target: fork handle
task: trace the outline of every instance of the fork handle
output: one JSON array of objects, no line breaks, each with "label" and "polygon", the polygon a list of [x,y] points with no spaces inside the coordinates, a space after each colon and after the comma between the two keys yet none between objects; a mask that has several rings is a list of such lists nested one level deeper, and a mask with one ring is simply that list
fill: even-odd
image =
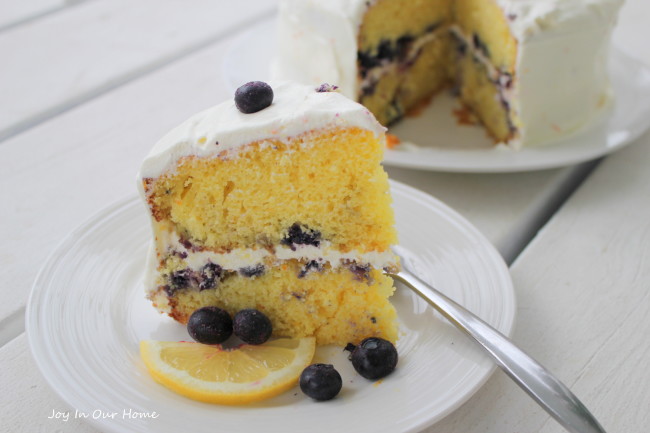
[{"label": "fork handle", "polygon": [[503,370],[541,406],[565,428],[572,433],[606,433],[596,419],[571,391],[545,368],[515,345],[512,341],[468,310],[441,293],[408,271],[401,271],[397,273],[388,275],[408,286],[416,292],[459,329],[477,341],[493,358],[499,367]]}]

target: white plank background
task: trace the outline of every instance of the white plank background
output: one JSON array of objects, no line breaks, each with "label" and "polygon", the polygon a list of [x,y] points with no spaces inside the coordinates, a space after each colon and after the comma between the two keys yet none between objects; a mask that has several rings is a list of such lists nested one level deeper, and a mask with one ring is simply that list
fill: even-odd
[{"label": "white plank background", "polygon": [[[650,359],[650,205],[650,132],[632,146],[606,159],[551,220],[510,268],[517,293],[518,317],[513,340],[570,386],[609,432],[646,432],[650,423],[650,375],[647,370]],[[555,433],[564,431],[503,373],[497,372],[483,388],[459,410],[429,430],[428,433],[459,433],[471,431],[488,433],[519,432]]]},{"label": "white plank background", "polygon": [[[9,68],[10,76],[0,68],[0,129],[8,139],[0,143],[0,190],[5,200],[0,209],[0,292],[6,301],[0,304],[0,345],[21,333],[23,309],[32,282],[41,263],[67,233],[109,203],[134,192],[134,177],[141,159],[160,136],[189,115],[230,96],[221,78],[221,61],[231,39],[229,28],[241,29],[271,8],[275,2],[249,2],[158,0],[95,0],[26,22],[0,34],[0,55],[11,54],[12,46],[27,46],[34,50],[33,59],[12,57],[25,68]],[[611,431],[638,432],[649,423],[648,376],[643,374],[649,356],[648,268],[648,211],[636,212],[650,185],[648,171],[650,138],[646,135],[635,145],[606,160],[536,238],[512,268],[519,304],[515,340],[572,386]],[[590,165],[537,172],[501,175],[470,175],[431,173],[389,168],[390,176],[432,193],[465,215],[509,258],[513,258],[555,208],[589,170]],[[0,348],[0,432],[91,432],[88,426],[47,420],[49,412],[67,407],[46,386],[30,357],[24,333]],[[461,409],[427,431],[431,433],[454,432],[553,432],[562,431],[500,371]],[[615,39],[650,65],[646,25],[650,9],[644,0],[628,0]],[[204,10],[227,10],[215,20]],[[48,68],[39,68],[48,57]],[[38,46],[45,39],[48,49]]]},{"label": "white plank background", "polygon": [[60,10],[70,4],[74,3],[73,1],[59,0],[0,0],[0,31],[22,24],[32,19],[36,19],[50,13]]},{"label": "white plank background", "polygon": [[58,398],[42,377],[29,351],[25,333],[14,340],[2,347],[2,368],[0,368],[0,382],[3,386],[0,395],[0,431],[7,433],[87,433],[98,432],[80,419],[71,418],[67,421],[47,418],[54,412],[64,412],[73,410]]},{"label": "white plank background", "polygon": [[181,56],[203,47],[269,13],[274,9],[276,1],[248,0],[244,2],[223,0],[96,0],[79,5],[3,33],[0,38],[0,57],[3,65],[0,69],[0,96],[13,103],[0,105],[0,140],[20,132],[38,123],[171,62]]}]

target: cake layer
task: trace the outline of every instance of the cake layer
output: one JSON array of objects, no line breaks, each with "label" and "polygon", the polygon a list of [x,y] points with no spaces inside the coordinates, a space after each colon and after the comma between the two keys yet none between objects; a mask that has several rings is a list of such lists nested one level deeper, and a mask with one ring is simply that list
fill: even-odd
[{"label": "cake layer", "polygon": [[360,54],[359,63],[360,73],[362,77],[361,86],[360,102],[376,115],[378,120],[387,125],[401,118],[408,111],[450,83],[452,52],[446,27],[436,27],[417,37],[405,35],[398,39],[396,45],[396,53],[389,56],[382,55],[382,49],[375,58]]},{"label": "cake layer", "polygon": [[[201,290],[195,287],[172,289],[161,286],[148,295],[159,310],[167,313],[180,322],[185,323],[193,311],[204,306],[214,305],[224,309],[233,315],[244,308],[255,308],[265,313],[271,320],[275,336],[301,337],[315,335],[318,345],[333,344],[344,346],[348,343],[358,344],[361,339],[372,336],[378,336],[394,342],[397,338],[396,312],[387,300],[394,290],[391,277],[384,276],[381,270],[359,269],[355,272],[345,268],[331,269],[327,267],[300,275],[305,265],[297,261],[289,261],[278,267],[267,269],[262,273],[248,277],[237,273],[224,273],[218,277],[214,287]],[[190,280],[192,276],[186,276],[185,280]]]},{"label": "cake layer", "polygon": [[[376,0],[367,11],[359,28],[358,43],[358,52],[365,56],[383,59],[391,52],[395,53],[399,51],[399,42],[408,39],[412,40],[420,36],[431,32],[435,29],[444,27],[451,22],[451,2],[447,0]],[[384,55],[379,55],[382,51]]]},{"label": "cake layer", "polygon": [[157,178],[149,178],[144,181],[145,194],[155,219],[168,222],[184,241],[199,249],[204,248],[219,252],[248,248],[261,249],[281,245],[292,247],[299,245],[319,246],[323,243],[340,252],[356,251],[360,253],[387,251],[396,241],[386,175],[380,165],[384,143],[371,131],[354,128],[310,131],[285,140],[266,140],[240,146],[236,154],[205,158],[191,156],[182,158],[175,169]]},{"label": "cake layer", "polygon": [[475,46],[479,48],[496,69],[511,74],[515,73],[517,58],[517,40],[511,30],[507,13],[499,2],[492,0],[453,0],[453,8],[454,24],[466,35],[473,40]]}]

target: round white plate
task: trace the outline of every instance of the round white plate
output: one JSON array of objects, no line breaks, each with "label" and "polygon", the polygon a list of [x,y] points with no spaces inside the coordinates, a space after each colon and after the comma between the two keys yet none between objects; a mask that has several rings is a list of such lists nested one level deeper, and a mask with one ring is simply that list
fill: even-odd
[{"label": "round white plate", "polygon": [[[586,161],[611,153],[634,141],[650,126],[650,70],[640,62],[628,56],[615,48],[610,59],[610,76],[615,97],[612,106],[590,125],[572,135],[551,143],[514,150],[503,146],[495,146],[482,127],[459,125],[451,112],[458,107],[456,100],[445,92],[436,96],[432,104],[418,117],[405,119],[389,130],[408,145],[399,150],[387,150],[384,160],[386,165],[450,172],[474,172],[478,173],[530,171],[564,166]],[[275,19],[261,22],[235,40],[224,57],[223,74],[229,87],[233,90],[247,81],[269,79],[270,67],[275,51]]]},{"label": "round white plate", "polygon": [[[157,384],[148,374],[139,356],[139,340],[187,340],[185,327],[156,312],[145,298],[142,280],[146,252],[151,234],[144,205],[135,197],[110,206],[70,234],[47,261],[35,282],[27,309],[26,327],[32,353],[42,373],[53,389],[79,413],[89,414],[87,420],[105,432],[255,432],[402,432],[419,431],[453,411],[481,387],[494,369],[494,364],[480,349],[407,288],[399,286],[393,300],[399,314],[400,336],[397,346],[400,358],[396,371],[379,383],[371,383],[356,374],[341,347],[318,348],[316,361],[333,363],[342,375],[344,384],[341,394],[332,401],[319,403],[310,400],[296,388],[278,397],[251,406],[233,407],[206,404],[184,398]],[[512,332],[515,310],[514,292],[508,270],[498,253],[478,231],[459,215],[437,200],[408,186],[392,182],[392,193],[401,245],[420,258],[421,276],[506,334]],[[155,414],[157,418],[130,418],[129,413]]]}]

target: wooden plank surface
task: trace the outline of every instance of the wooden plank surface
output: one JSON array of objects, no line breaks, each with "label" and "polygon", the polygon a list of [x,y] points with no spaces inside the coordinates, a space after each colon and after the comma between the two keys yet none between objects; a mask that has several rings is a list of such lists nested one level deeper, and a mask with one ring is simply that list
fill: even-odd
[{"label": "wooden plank surface", "polygon": [[0,31],[3,31],[10,27],[18,25],[27,21],[61,9],[68,3],[73,3],[65,0],[11,0],[0,0]]},{"label": "wooden plank surface", "polygon": [[621,10],[618,25],[613,34],[613,43],[619,48],[650,66],[650,44],[648,44],[648,23],[650,23],[650,11],[647,0],[626,0]]},{"label": "wooden plank surface", "polygon": [[3,60],[3,66],[0,70],[0,93],[2,99],[12,104],[0,104],[0,141],[71,108],[205,46],[260,17],[274,11],[277,1],[251,0],[244,2],[233,2],[226,0],[97,0],[70,8],[37,21],[0,34],[0,56]]},{"label": "wooden plank surface", "polygon": [[[609,432],[643,432],[650,423],[650,374],[646,371],[650,352],[650,195],[650,132],[635,144],[606,159],[551,220],[511,267],[518,303],[518,318],[513,339],[573,389]],[[523,432],[557,433],[565,431],[499,371],[466,405],[427,432],[431,433],[476,432],[492,433]]]},{"label": "wooden plank surface", "polygon": [[405,169],[394,167],[385,167],[391,178],[403,182],[420,189],[438,198],[460,213],[481,230],[497,249],[508,264],[512,262],[534,235],[539,228],[593,168],[595,162],[588,162],[576,166],[524,173],[499,174],[439,173]]},{"label": "wooden plank surface", "polygon": [[[0,392],[0,410],[1,416],[0,431],[10,433],[92,433],[97,431],[81,419],[74,419],[74,411],[58,398],[42,377],[29,351],[26,337],[24,334],[2,347],[2,368],[0,368],[0,383],[4,392]],[[68,419],[60,418],[54,418],[54,414],[72,412]]]},{"label": "wooden plank surface", "polygon": [[[648,197],[648,179],[641,167],[648,167],[648,139],[645,135],[646,151],[637,146],[617,154],[597,170],[595,187],[590,180],[531,245],[513,269],[519,304],[515,340],[568,383],[598,416],[609,431],[641,431],[648,423],[648,375],[644,373],[648,357],[648,252],[637,248],[648,244],[648,229],[626,232],[627,224],[619,224],[641,208],[639,192]],[[31,283],[44,259],[63,236],[106,204],[134,192],[134,173],[152,143],[176,123],[198,110],[229,96],[221,79],[221,62],[228,42],[214,43],[207,37],[189,48],[196,52],[174,63],[174,56],[186,56],[182,43],[168,56],[133,74],[126,73],[112,86],[86,94],[49,121],[36,117],[38,125],[0,144],[0,188],[5,194],[5,204],[0,209],[0,263],[0,294],[8,301],[0,305],[0,334],[11,327],[6,336],[18,335],[22,326],[22,311]],[[504,253],[513,246],[512,232],[524,233],[571,180],[575,171],[567,169],[512,175],[453,175],[389,169],[391,176],[434,193],[471,220]],[[93,432],[87,425],[49,422],[47,414],[67,407],[49,389],[31,359],[24,334],[0,348],[0,388],[4,389],[0,401],[0,431],[23,432]],[[467,404],[427,432],[479,432],[560,432],[560,428],[502,373],[498,372]],[[638,27],[626,26],[618,40],[631,41],[632,52],[650,63],[650,53],[642,37],[648,10],[642,0],[628,0],[621,23],[636,22]],[[142,32],[164,32],[168,29],[146,26],[161,22],[144,20]],[[109,23],[128,7],[116,1]],[[73,57],[78,69],[98,58],[89,55],[85,62]],[[0,48],[5,34],[15,35],[19,28],[0,35]],[[614,222],[603,219],[609,214],[619,219]],[[106,52],[106,57],[120,54],[115,50]],[[637,219],[630,228],[642,228]],[[648,220],[647,209],[638,216]],[[94,37],[85,26],[86,37]],[[8,108],[0,101],[0,111]],[[68,62],[64,56],[55,61]],[[204,43],[208,48],[196,51]]]}]

